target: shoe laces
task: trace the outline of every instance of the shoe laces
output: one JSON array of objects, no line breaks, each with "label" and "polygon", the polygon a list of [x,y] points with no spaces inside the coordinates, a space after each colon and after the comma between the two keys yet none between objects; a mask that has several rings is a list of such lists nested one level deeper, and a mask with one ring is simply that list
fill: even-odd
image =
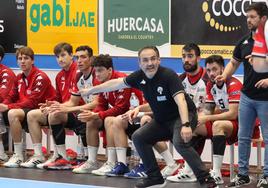
[{"label": "shoe laces", "polygon": [[27,159],[25,163],[31,162],[34,161],[39,160],[39,158],[40,156],[33,155],[33,156],[28,159]]},{"label": "shoe laces", "polygon": [[266,184],[264,185],[268,184],[266,177],[262,177],[258,182],[257,187],[261,187],[259,186]]},{"label": "shoe laces", "polygon": [[121,164],[120,162],[117,162],[113,169],[111,170],[113,171],[119,168],[120,168]]},{"label": "shoe laces", "polygon": [[15,154],[13,154],[11,158],[10,157],[9,162],[15,162],[19,160],[23,160],[19,155]]},{"label": "shoe laces", "polygon": [[100,169],[101,170],[105,170],[109,169],[109,170],[113,168],[115,166],[110,162],[105,162]]},{"label": "shoe laces", "polygon": [[245,181],[242,176],[238,176],[238,174],[233,180],[233,182],[236,184],[234,185],[240,186],[238,185],[244,184]]},{"label": "shoe laces", "polygon": [[95,162],[93,161],[87,160],[89,161],[87,161],[82,165],[80,166],[83,168],[92,168],[90,167],[95,166]]},{"label": "shoe laces", "polygon": [[[133,172],[142,171],[144,171],[142,168],[142,164],[140,164],[136,165],[131,171]],[[140,170],[140,169],[141,169],[142,170]]]}]

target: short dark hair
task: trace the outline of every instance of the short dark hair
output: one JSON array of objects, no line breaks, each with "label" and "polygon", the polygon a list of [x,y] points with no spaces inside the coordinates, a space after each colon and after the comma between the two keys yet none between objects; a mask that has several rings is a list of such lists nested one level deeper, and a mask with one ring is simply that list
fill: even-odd
[{"label": "short dark hair", "polygon": [[246,12],[253,10],[255,10],[260,17],[267,16],[268,18],[268,8],[265,2],[258,2],[250,4],[246,9]]},{"label": "short dark hair", "polygon": [[0,54],[1,60],[0,61],[4,58],[5,54],[5,51],[2,45],[0,45]]},{"label": "short dark hair", "polygon": [[16,50],[16,59],[18,59],[18,57],[21,53],[21,55],[25,55],[29,56],[33,61],[34,59],[34,50],[33,52],[32,48],[25,46],[23,47],[21,47]]},{"label": "short dark hair", "polygon": [[102,66],[106,68],[107,69],[112,68],[113,70],[113,61],[111,56],[107,54],[103,55],[105,54],[101,54],[95,58],[92,65],[94,67],[98,67]]},{"label": "short dark hair", "polygon": [[182,49],[183,50],[187,52],[191,52],[189,51],[194,50],[196,56],[200,56],[201,52],[200,53],[200,49],[198,45],[194,43],[189,43],[185,45],[184,45]]},{"label": "short dark hair", "polygon": [[62,43],[58,43],[54,48],[54,54],[57,56],[64,50],[68,52],[69,55],[73,53],[73,48],[71,44],[64,42],[60,42]]},{"label": "short dark hair", "polygon": [[224,67],[224,63],[225,65],[223,57],[219,55],[212,55],[210,56],[205,59],[205,66],[207,66],[207,64],[217,63],[219,65]]},{"label": "short dark hair", "polygon": [[81,45],[83,46],[79,46],[76,48],[76,52],[79,51],[87,51],[88,52],[88,56],[91,57],[93,56],[93,49],[90,47],[86,45]]},{"label": "short dark hair", "polygon": [[140,56],[140,55],[143,50],[150,49],[154,50],[158,58],[159,56],[160,58],[160,54],[159,51],[156,46],[146,46],[142,48],[141,48],[138,53],[139,58]]}]

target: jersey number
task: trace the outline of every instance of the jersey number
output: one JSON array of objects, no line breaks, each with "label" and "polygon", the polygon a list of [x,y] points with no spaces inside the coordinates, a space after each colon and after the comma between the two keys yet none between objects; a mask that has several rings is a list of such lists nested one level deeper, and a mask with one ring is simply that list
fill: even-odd
[{"label": "jersey number", "polygon": [[222,109],[225,109],[225,107],[223,99],[219,99],[218,101],[220,105],[221,110]]}]

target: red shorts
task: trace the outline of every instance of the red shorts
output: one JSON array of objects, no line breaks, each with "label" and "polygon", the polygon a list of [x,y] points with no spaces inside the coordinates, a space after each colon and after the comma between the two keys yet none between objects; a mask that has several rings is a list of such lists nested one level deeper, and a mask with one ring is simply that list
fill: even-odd
[{"label": "red shorts", "polygon": [[[231,121],[233,125],[233,129],[232,133],[230,137],[226,139],[227,143],[230,145],[238,141],[238,136],[237,138],[238,130],[238,121],[236,120],[232,120],[234,121]],[[213,136],[212,130],[213,122],[209,121],[204,125],[206,125],[207,133],[207,138],[210,138],[210,140]]]}]

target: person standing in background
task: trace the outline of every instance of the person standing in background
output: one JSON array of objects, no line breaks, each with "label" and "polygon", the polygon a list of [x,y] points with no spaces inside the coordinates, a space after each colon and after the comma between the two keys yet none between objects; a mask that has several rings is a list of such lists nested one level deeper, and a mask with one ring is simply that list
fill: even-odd
[{"label": "person standing in background", "polygon": [[239,167],[237,176],[227,187],[235,187],[250,184],[251,182],[248,174],[249,160],[251,148],[251,139],[255,124],[256,116],[261,120],[261,129],[265,144],[264,173],[260,180],[258,182],[258,187],[264,186],[268,184],[268,113],[268,72],[259,73],[255,71],[249,59],[251,55],[254,43],[254,39],[253,36],[256,30],[262,22],[263,17],[267,17],[267,7],[265,3],[253,3],[246,8],[247,24],[251,32],[241,39],[236,46],[233,53],[233,57],[227,65],[223,73],[215,78],[216,81],[226,81],[227,78],[231,77],[243,61],[244,68],[244,78],[239,107],[239,125],[240,123],[238,134],[238,165]]}]

